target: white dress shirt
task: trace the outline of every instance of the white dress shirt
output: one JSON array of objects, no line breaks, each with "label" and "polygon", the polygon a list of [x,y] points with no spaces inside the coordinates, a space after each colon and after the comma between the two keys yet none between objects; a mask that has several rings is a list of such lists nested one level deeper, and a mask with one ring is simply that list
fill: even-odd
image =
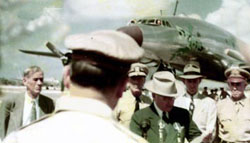
[{"label": "white dress shirt", "polygon": [[[193,96],[194,109],[192,117],[193,121],[197,124],[198,127],[201,131],[203,136],[205,136],[212,132],[214,138],[215,135],[216,127],[217,110],[216,107],[216,102],[212,99],[201,94],[198,93],[194,95]],[[190,95],[186,93],[182,96],[178,97],[175,101],[174,105],[178,107],[180,107],[189,110],[189,108],[191,101],[191,95]]]},{"label": "white dress shirt", "polygon": [[227,99],[222,100],[217,103],[218,115],[219,131],[219,136],[222,140],[230,142],[234,142],[238,143],[243,142],[250,142],[250,113],[250,99],[248,98],[244,98],[238,101],[234,101],[230,98],[225,98]]},{"label": "white dress shirt", "polygon": [[38,101],[39,95],[37,98],[33,99],[29,96],[27,92],[25,94],[24,108],[23,111],[23,119],[22,126],[23,126],[27,125],[31,123],[31,119],[32,105],[33,105],[32,102],[33,101],[35,102],[36,108],[35,107],[36,111],[36,116],[38,120],[39,118],[40,112],[39,114],[40,109],[39,111]]}]

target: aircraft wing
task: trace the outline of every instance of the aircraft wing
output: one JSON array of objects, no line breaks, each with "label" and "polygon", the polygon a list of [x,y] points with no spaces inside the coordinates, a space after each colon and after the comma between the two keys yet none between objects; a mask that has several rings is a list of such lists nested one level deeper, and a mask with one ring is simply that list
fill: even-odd
[{"label": "aircraft wing", "polygon": [[27,50],[19,49],[19,51],[23,52],[23,53],[35,55],[44,56],[50,57],[59,58],[56,54],[48,52],[35,51]]},{"label": "aircraft wing", "polygon": [[23,53],[36,55],[41,56],[52,57],[56,58],[60,58],[62,62],[62,63],[64,66],[68,64],[69,64],[69,63],[71,59],[71,53],[69,52],[65,53],[65,54],[63,53],[55,47],[52,43],[48,42],[47,41],[46,46],[51,52],[49,52],[35,51],[27,50],[19,49],[19,51],[23,52]]}]

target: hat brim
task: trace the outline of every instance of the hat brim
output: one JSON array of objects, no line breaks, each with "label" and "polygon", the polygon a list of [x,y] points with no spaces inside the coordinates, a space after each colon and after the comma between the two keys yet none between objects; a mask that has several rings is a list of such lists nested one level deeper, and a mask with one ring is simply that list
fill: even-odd
[{"label": "hat brim", "polygon": [[177,91],[177,93],[172,94],[168,94],[160,91],[155,88],[154,89],[153,82],[152,80],[145,83],[145,88],[151,92],[157,94],[161,96],[170,97],[175,97],[175,98],[179,96],[184,94],[185,91],[184,87],[180,82],[176,81],[175,83]]},{"label": "hat brim", "polygon": [[238,83],[246,81],[244,78],[238,77],[230,77],[230,79],[229,77],[227,81],[231,83]]},{"label": "hat brim", "polygon": [[192,79],[201,78],[205,78],[205,76],[199,75],[182,75],[178,77],[181,77],[179,78],[186,79]]},{"label": "hat brim", "polygon": [[138,76],[142,76],[146,77],[146,74],[143,72],[132,72],[134,73],[129,73],[128,75],[129,77]]}]

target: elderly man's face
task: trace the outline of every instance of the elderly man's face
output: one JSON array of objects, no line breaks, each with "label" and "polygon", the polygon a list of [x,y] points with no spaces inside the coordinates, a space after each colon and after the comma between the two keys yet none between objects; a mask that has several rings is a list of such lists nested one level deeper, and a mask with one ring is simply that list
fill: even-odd
[{"label": "elderly man's face", "polygon": [[154,102],[156,103],[156,104],[162,111],[169,112],[172,110],[174,103],[175,98],[173,97],[168,97],[157,95],[153,93]]},{"label": "elderly man's face", "polygon": [[145,77],[143,76],[133,76],[129,78],[129,85],[131,92],[132,90],[133,95],[138,97],[139,96],[141,95],[142,89],[144,85],[145,81]]},{"label": "elderly man's face", "polygon": [[242,99],[244,96],[244,91],[247,85],[247,82],[246,81],[236,82],[232,82],[228,81],[228,84],[231,91],[232,95],[231,94],[232,99],[236,101]]},{"label": "elderly man's face", "polygon": [[199,78],[195,78],[197,79],[184,79],[183,81],[186,86],[186,89],[189,94],[192,95],[196,94],[198,92],[198,88],[201,81],[201,79]]},{"label": "elderly man's face", "polygon": [[23,82],[26,87],[28,94],[32,96],[33,98],[37,97],[40,93],[42,89],[43,82],[44,76],[43,77],[43,72],[36,72],[34,73],[29,75],[23,78]]}]

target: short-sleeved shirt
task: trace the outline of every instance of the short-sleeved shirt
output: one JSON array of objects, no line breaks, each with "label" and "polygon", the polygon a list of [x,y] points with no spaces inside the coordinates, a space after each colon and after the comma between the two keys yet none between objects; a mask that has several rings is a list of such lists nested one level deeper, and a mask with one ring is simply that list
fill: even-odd
[{"label": "short-sleeved shirt", "polygon": [[219,132],[219,136],[222,140],[230,142],[233,142],[250,141],[250,100],[249,98],[245,98],[239,101],[235,102],[230,98],[225,98],[227,99],[222,100],[217,103],[218,115]]},{"label": "short-sleeved shirt", "polygon": [[[114,115],[115,117],[119,122],[120,123],[126,127],[129,128],[130,123],[132,115],[134,114],[136,102],[136,98],[133,95],[130,89],[129,89],[124,92],[122,97],[120,98],[116,107],[114,111]],[[142,109],[149,106],[152,102],[152,100],[147,96],[142,94],[139,98],[140,98],[141,102],[139,104],[139,108]]]}]

